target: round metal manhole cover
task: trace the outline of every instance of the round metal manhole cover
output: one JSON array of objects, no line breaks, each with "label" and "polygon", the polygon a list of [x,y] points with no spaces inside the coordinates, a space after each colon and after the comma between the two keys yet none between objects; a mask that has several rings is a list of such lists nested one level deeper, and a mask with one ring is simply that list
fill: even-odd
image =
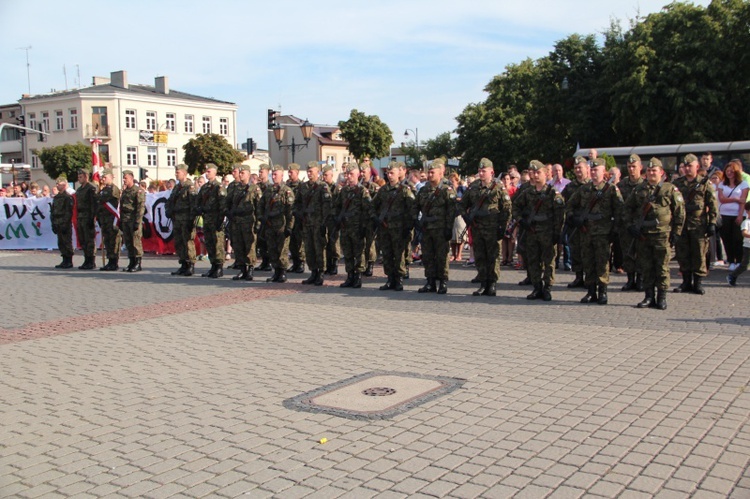
[{"label": "round metal manhole cover", "polygon": [[387,387],[374,387],[363,390],[362,393],[367,396],[379,397],[392,395],[396,393],[395,389]]}]

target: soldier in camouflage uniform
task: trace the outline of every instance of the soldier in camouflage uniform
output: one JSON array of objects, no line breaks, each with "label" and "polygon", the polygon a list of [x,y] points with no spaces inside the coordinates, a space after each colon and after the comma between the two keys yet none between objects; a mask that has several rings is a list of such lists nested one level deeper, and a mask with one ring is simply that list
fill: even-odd
[{"label": "soldier in camouflage uniform", "polygon": [[273,185],[266,191],[261,200],[259,232],[263,233],[267,243],[269,260],[274,269],[274,275],[266,280],[269,282],[287,282],[286,269],[289,263],[288,252],[289,239],[294,225],[293,209],[294,205],[294,194],[291,189],[284,184],[283,180],[284,168],[280,165],[273,165],[272,170]]},{"label": "soldier in camouflage uniform", "polygon": [[[364,260],[366,264],[365,270],[362,275],[370,278],[373,274],[374,266],[377,259],[377,252],[375,242],[375,228],[369,224],[365,230]],[[361,177],[361,184],[369,193],[373,200],[379,188],[378,184],[372,181],[372,173],[370,159],[369,157],[365,157],[360,165]]]},{"label": "soldier in camouflage uniform", "polygon": [[[449,275],[449,261],[450,245],[457,208],[456,203],[456,194],[451,184],[444,182],[444,163],[442,159],[436,159],[431,162],[428,168],[428,181],[417,193],[413,213],[413,218],[421,227],[421,239],[422,261],[427,282],[422,288],[418,289],[418,293],[433,292],[440,294],[446,294]],[[402,189],[410,189],[406,185]]]},{"label": "soldier in camouflage uniform", "polygon": [[[338,261],[340,257],[339,246],[340,230],[335,221],[335,215],[332,211],[326,224],[326,255],[327,265],[324,274],[329,275],[338,275]],[[328,165],[323,167],[323,180],[328,187],[332,200],[332,204],[335,204],[341,190],[334,180],[334,171],[332,166]]]},{"label": "soldier in camouflage uniform", "polygon": [[702,285],[703,278],[707,275],[706,256],[708,249],[708,237],[716,234],[716,222],[718,214],[718,201],[712,185],[708,178],[698,175],[699,164],[696,155],[689,154],[684,157],[685,169],[685,175],[675,180],[674,184],[680,192],[685,204],[685,223],[682,233],[675,245],[676,252],[683,281],[681,285],[673,291],[678,292],[691,292],[702,295],[706,293]]},{"label": "soldier in camouflage uniform", "polygon": [[315,161],[309,161],[307,169],[308,181],[299,186],[299,195],[295,197],[295,212],[301,214],[301,220],[303,228],[305,251],[308,266],[312,274],[301,284],[313,284],[320,287],[323,283],[323,275],[325,268],[326,226],[332,207],[332,198],[328,186],[320,177],[320,165]]},{"label": "soldier in camouflage uniform", "polygon": [[60,251],[62,259],[61,263],[55,266],[55,268],[67,269],[73,267],[72,259],[74,252],[72,240],[72,225],[73,209],[75,201],[71,195],[67,192],[68,184],[66,177],[61,176],[56,179],[58,192],[53,199],[51,209],[51,224],[53,233],[57,236],[58,247]]},{"label": "soldier in camouflage uniform", "polygon": [[580,240],[586,285],[589,290],[580,303],[597,303],[605,306],[608,302],[609,264],[615,220],[619,221],[622,215],[623,201],[618,187],[605,181],[606,163],[602,158],[595,158],[591,170],[591,182],[584,185],[575,192],[566,205],[566,213],[568,217],[568,224],[581,234]]},{"label": "soldier in camouflage uniform", "polygon": [[669,284],[669,271],[670,247],[681,234],[685,217],[684,202],[680,191],[672,184],[663,180],[663,169],[661,161],[657,158],[652,158],[647,165],[646,181],[635,189],[626,200],[623,219],[632,237],[636,238],[637,265],[642,269],[645,292],[645,299],[637,304],[638,308],[656,308],[662,310],[667,309],[666,294]]},{"label": "soldier in camouflage uniform", "polygon": [[[528,268],[525,248],[526,230],[518,224],[518,222],[513,216],[514,222],[514,226],[517,227],[517,241],[516,250],[526,270],[526,277],[517,284],[520,286],[524,286],[532,284]],[[533,188],[533,184],[530,182],[525,182],[518,187],[512,199],[512,209],[513,213],[520,211],[515,207],[518,200],[522,198],[521,194],[525,189]]]},{"label": "soldier in camouflage uniform", "polygon": [[[273,269],[269,261],[269,256],[267,242],[263,233],[257,233],[256,250],[261,259],[261,264],[254,269],[257,271],[269,271]],[[259,166],[259,172],[257,184],[261,190],[263,196],[272,187],[272,183],[269,180],[270,166],[264,163]]]},{"label": "soldier in camouflage uniform", "polygon": [[75,194],[76,198],[77,214],[77,225],[76,229],[79,243],[83,250],[85,259],[83,264],[77,268],[83,270],[91,270],[96,268],[95,261],[95,238],[96,234],[95,225],[95,220],[98,207],[97,200],[97,187],[89,181],[89,169],[78,169],[78,181],[80,185]]},{"label": "soldier in camouflage uniform", "polygon": [[[569,288],[585,287],[584,273],[581,249],[582,247],[580,239],[581,237],[580,231],[576,231],[569,239],[569,244],[571,256],[571,264],[572,270],[576,275],[575,279],[566,286]],[[575,158],[574,173],[576,178],[566,185],[561,193],[566,203],[569,201],[575,192],[584,185],[590,182],[590,164],[584,157],[580,156]],[[567,234],[572,233],[572,229],[568,227]]]},{"label": "soldier in camouflage uniform", "polygon": [[[239,175],[241,164],[237,163],[233,165],[232,174],[234,180],[226,186],[226,191],[227,209],[229,212],[230,205],[234,196],[234,190],[240,186]],[[229,213],[227,213],[227,221],[225,231],[225,236],[228,241],[226,247],[231,248],[234,253],[234,242],[235,237],[239,237],[239,227],[235,224],[233,219]],[[226,268],[239,269],[239,264],[235,255],[235,260],[232,265]],[[229,259],[229,254],[224,256]]]},{"label": "soldier in camouflage uniform", "polygon": [[335,222],[340,230],[340,243],[345,262],[347,278],[339,287],[346,287],[361,288],[361,274],[364,270],[363,254],[365,234],[365,228],[371,225],[373,215],[371,198],[368,191],[359,184],[360,171],[357,164],[348,164],[345,168],[346,183],[334,201]]},{"label": "soldier in camouflage uniform", "polygon": [[113,182],[113,171],[109,168],[105,168],[102,172],[101,180],[102,186],[97,197],[98,204],[97,217],[102,234],[102,239],[107,255],[108,262],[98,270],[103,271],[115,271],[119,268],[118,265],[121,242],[121,238],[120,231],[116,224],[118,213],[119,201],[121,193],[119,188]]},{"label": "soldier in camouflage uniform", "polygon": [[[302,214],[295,209],[294,213],[295,221],[289,241],[289,248],[292,264],[287,270],[287,272],[302,273],[305,271],[305,261],[304,238],[302,218]],[[296,163],[292,163],[288,165],[288,177],[286,184],[293,192],[296,200],[299,196],[299,192],[300,186],[304,183],[299,179],[300,165]]]},{"label": "soldier in camouflage uniform", "polygon": [[120,199],[120,227],[127,250],[129,261],[129,266],[122,271],[131,272],[137,272],[142,270],[141,263],[143,253],[142,240],[142,228],[143,218],[145,211],[146,195],[135,181],[133,172],[126,169],[123,173],[123,188]]},{"label": "soldier in camouflage uniform", "polygon": [[373,199],[374,226],[383,256],[383,267],[388,281],[378,289],[383,290],[390,290],[403,291],[402,281],[406,271],[403,248],[406,240],[410,240],[415,200],[413,192],[399,181],[402,168],[397,162],[390,162],[387,167],[386,172],[388,183],[378,190]]},{"label": "soldier in camouflage uniform", "polygon": [[196,258],[195,242],[196,228],[196,222],[195,210],[197,202],[197,195],[192,181],[188,178],[187,165],[181,164],[176,167],[175,174],[178,183],[172,190],[166,204],[166,215],[173,221],[173,232],[175,249],[179,259],[180,266],[178,270],[171,272],[171,275],[193,276],[194,266]]},{"label": "soldier in camouflage uniform", "polygon": [[[410,232],[410,236],[408,241],[405,241],[404,255],[406,272],[403,279],[410,279],[410,266],[413,261],[412,247],[416,249],[420,236],[419,229],[416,225]],[[416,184],[413,180],[413,175],[408,175],[406,164],[403,162],[399,162],[404,172],[401,182],[410,189],[415,197],[416,199],[417,191]],[[413,168],[412,172],[421,172],[420,168]]]},{"label": "soldier in camouflage uniform", "polygon": [[202,215],[205,242],[208,255],[211,266],[210,270],[202,274],[202,277],[218,278],[223,276],[223,266],[225,259],[225,243],[224,220],[226,212],[226,191],[217,178],[217,166],[209,162],[205,170],[207,180],[198,193],[196,215]]},{"label": "soldier in camouflage uniform", "polygon": [[503,185],[495,180],[493,163],[488,158],[481,158],[478,169],[478,179],[470,185],[464,194],[461,201],[461,213],[468,227],[471,227],[472,233],[475,263],[477,268],[480,285],[479,289],[472,294],[475,296],[496,296],[496,285],[499,275],[499,266],[500,244],[512,211],[512,204],[509,196]]},{"label": "soldier in camouflage uniform", "polygon": [[260,217],[260,207],[262,194],[259,186],[250,182],[250,167],[242,164],[239,169],[238,178],[239,185],[233,190],[233,198],[228,200],[229,214],[235,226],[235,234],[232,241],[236,262],[240,273],[232,278],[235,280],[244,280],[249,281],[253,280],[253,271],[256,260],[255,247],[256,238],[254,230]]},{"label": "soldier in camouflage uniform", "polygon": [[[618,221],[621,246],[623,250],[623,268],[627,274],[627,282],[621,289],[624,291],[636,290],[643,291],[642,276],[640,270],[636,267],[635,246],[635,239],[628,233],[626,225]],[[627,166],[629,174],[620,181],[617,185],[620,190],[623,200],[627,199],[634,189],[644,182],[642,175],[642,165],[640,157],[634,153],[628,159]]]},{"label": "soldier in camouflage uniform", "polygon": [[564,219],[564,213],[565,203],[562,196],[552,186],[547,184],[547,170],[544,164],[537,160],[532,160],[529,169],[533,186],[515,194],[519,199],[514,205],[514,211],[513,215],[526,232],[525,238],[527,265],[534,289],[526,298],[531,300],[540,298],[547,302],[551,300],[551,286],[554,282],[555,271],[554,266],[556,251]]}]

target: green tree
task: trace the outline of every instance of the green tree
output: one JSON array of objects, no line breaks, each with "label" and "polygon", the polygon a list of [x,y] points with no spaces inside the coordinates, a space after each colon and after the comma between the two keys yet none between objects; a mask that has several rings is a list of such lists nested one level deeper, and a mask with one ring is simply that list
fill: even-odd
[{"label": "green tree", "polygon": [[212,163],[218,166],[217,170],[218,174],[223,175],[231,173],[232,165],[244,161],[244,156],[238,151],[231,146],[224,136],[216,134],[199,134],[182,146],[185,153],[184,160],[189,169],[192,174],[201,174],[205,169],[206,164]]},{"label": "green tree", "polygon": [[451,137],[450,132],[444,132],[431,139],[427,140],[422,148],[422,153],[429,159],[434,159],[440,157],[447,159],[455,157],[456,139]]},{"label": "green tree", "polygon": [[33,150],[32,152],[39,157],[44,171],[50,178],[55,179],[62,175],[67,177],[70,182],[77,181],[77,170],[81,168],[92,168],[92,162],[91,147],[79,142],[75,144],[64,144],[59,146],[47,147],[40,150]]},{"label": "green tree", "polygon": [[393,134],[389,127],[376,115],[369,116],[355,109],[351,109],[349,120],[343,121],[339,121],[338,126],[340,129],[343,137],[349,144],[348,148],[355,158],[360,159],[366,156],[376,158],[388,156],[390,151],[390,146],[393,142]]},{"label": "green tree", "polygon": [[411,141],[402,143],[400,148],[405,158],[405,163],[408,168],[418,168],[423,166],[423,160],[427,158],[424,154],[422,145],[418,149],[415,141]]}]

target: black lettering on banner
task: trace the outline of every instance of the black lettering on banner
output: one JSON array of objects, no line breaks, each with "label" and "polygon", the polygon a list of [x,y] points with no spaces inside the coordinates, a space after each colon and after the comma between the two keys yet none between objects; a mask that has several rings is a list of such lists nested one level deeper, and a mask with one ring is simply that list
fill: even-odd
[{"label": "black lettering on banner", "polygon": [[164,242],[170,242],[173,238],[173,227],[172,220],[166,216],[166,206],[167,198],[163,197],[156,200],[152,207],[152,214],[154,230]]},{"label": "black lettering on banner", "polygon": [[27,211],[27,207],[23,204],[20,204],[20,211],[19,209],[19,205],[7,203],[4,204],[5,210],[5,215],[7,220],[9,220],[14,216],[18,218],[19,220],[24,217]]}]

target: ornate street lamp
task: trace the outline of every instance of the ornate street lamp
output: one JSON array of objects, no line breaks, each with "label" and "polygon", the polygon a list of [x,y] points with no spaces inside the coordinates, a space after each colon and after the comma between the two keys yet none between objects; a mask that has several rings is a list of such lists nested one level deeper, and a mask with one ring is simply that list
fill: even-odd
[{"label": "ornate street lamp", "polygon": [[282,125],[277,123],[273,128],[274,137],[280,150],[283,149],[290,149],[292,154],[292,162],[295,162],[295,156],[296,150],[308,147],[308,144],[312,136],[314,125],[306,119],[300,126],[305,143],[296,144],[294,135],[292,138],[291,144],[285,145],[281,145],[286,131]]}]

